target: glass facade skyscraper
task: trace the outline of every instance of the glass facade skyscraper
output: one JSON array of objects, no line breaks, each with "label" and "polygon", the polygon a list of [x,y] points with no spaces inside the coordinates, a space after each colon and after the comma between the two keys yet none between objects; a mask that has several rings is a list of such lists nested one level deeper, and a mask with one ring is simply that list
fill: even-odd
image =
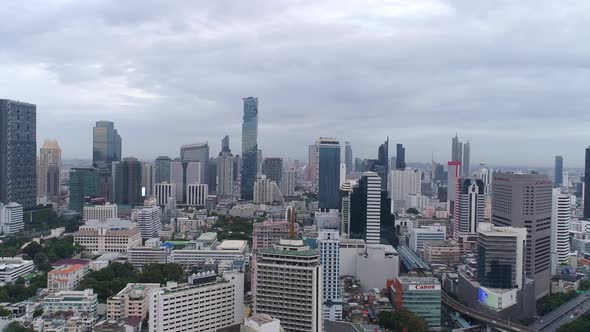
[{"label": "glass facade skyscraper", "polygon": [[83,207],[85,203],[85,197],[95,196],[99,194],[99,173],[97,169],[93,168],[70,168],[69,191],[69,209],[81,213],[83,212]]},{"label": "glass facade skyscraper", "polygon": [[557,187],[561,187],[563,184],[563,157],[561,156],[555,156],[555,167],[554,172],[555,170],[554,179],[554,186]]},{"label": "glass facade skyscraper", "polygon": [[339,141],[334,138],[324,137],[320,137],[317,142],[318,168],[318,178],[317,180],[319,196],[319,209],[338,209],[340,204],[340,195],[339,191],[340,185],[340,170],[341,154]]},{"label": "glass facade skyscraper", "polygon": [[171,159],[167,156],[160,156],[155,159],[154,165],[154,184],[161,183],[165,182],[170,183],[170,169]]},{"label": "glass facade skyscraper", "polygon": [[0,99],[0,202],[6,204],[13,202],[20,204],[26,209],[35,206],[37,201],[36,140],[36,105],[10,100]]},{"label": "glass facade skyscraper", "polygon": [[109,121],[98,121],[93,129],[93,163],[102,168],[110,169],[113,161],[121,161],[122,145],[122,140],[116,129],[114,129],[114,123]]},{"label": "glass facade skyscraper", "polygon": [[253,200],[253,190],[254,184],[257,174],[258,147],[257,143],[258,127],[258,98],[254,97],[243,98],[243,112],[242,139],[242,154],[241,177],[241,198],[247,200]]}]

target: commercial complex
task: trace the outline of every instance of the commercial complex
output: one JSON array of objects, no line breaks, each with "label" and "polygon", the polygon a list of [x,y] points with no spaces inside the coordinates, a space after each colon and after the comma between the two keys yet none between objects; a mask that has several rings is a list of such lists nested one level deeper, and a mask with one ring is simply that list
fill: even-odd
[{"label": "commercial complex", "polygon": [[90,251],[96,254],[101,254],[109,252],[128,252],[130,248],[137,246],[141,246],[142,242],[141,232],[136,223],[128,221],[116,219],[110,219],[104,222],[90,220],[80,227],[78,231],[74,235],[74,241],[83,246],[85,250]]}]

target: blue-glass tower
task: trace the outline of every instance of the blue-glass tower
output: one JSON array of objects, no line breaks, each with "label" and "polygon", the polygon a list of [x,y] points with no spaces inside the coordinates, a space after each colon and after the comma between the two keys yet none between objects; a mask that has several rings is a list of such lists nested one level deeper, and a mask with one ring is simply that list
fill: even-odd
[{"label": "blue-glass tower", "polygon": [[242,155],[241,178],[240,188],[241,192],[241,198],[245,200],[253,200],[253,188],[257,173],[257,159],[258,147],[257,143],[258,129],[258,97],[248,97],[243,99],[243,107],[242,144]]},{"label": "blue-glass tower", "polygon": [[319,204],[319,209],[338,209],[340,205],[340,170],[341,154],[339,141],[333,138],[321,137],[317,140],[318,158],[318,181]]}]

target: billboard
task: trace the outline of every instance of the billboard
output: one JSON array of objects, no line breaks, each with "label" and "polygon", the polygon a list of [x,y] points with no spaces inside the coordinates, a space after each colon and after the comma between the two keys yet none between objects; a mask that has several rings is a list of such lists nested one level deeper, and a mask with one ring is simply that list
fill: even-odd
[{"label": "billboard", "polygon": [[441,288],[440,284],[419,284],[417,285],[408,285],[408,286],[407,290],[412,291],[436,291],[436,290],[440,291],[442,289]]},{"label": "billboard", "polygon": [[504,309],[513,305],[517,302],[517,289],[515,289],[498,293],[480,286],[478,290],[478,301],[483,304],[491,308],[496,310],[500,310]]}]

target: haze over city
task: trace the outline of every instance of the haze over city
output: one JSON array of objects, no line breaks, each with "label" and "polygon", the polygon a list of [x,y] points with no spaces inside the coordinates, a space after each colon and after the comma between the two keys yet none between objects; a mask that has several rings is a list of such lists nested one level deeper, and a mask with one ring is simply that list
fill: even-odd
[{"label": "haze over city", "polygon": [[[328,135],[352,142],[356,156],[364,158],[374,154],[374,146],[388,135],[393,142],[405,143],[408,161],[448,160],[448,141],[456,133],[472,142],[472,162],[486,161],[496,165],[551,166],[555,154],[563,155],[567,167],[583,166],[583,149],[588,143],[589,103],[587,95],[589,46],[582,42],[579,32],[589,29],[589,3],[582,1],[488,1],[422,1],[247,1],[211,1],[151,2],[147,7],[144,1],[49,1],[10,2],[4,5],[3,13],[20,13],[3,22],[0,36],[4,42],[0,58],[0,80],[5,96],[38,104],[38,139],[55,138],[60,142],[64,158],[90,158],[91,129],[96,120],[113,120],[126,138],[122,153],[148,159],[160,155],[175,155],[180,144],[209,140],[215,151],[219,139],[226,134],[238,139],[241,125],[241,98],[252,95],[260,98],[260,146],[266,155],[305,159],[307,146],[319,135]],[[239,151],[240,140],[233,139],[232,148]]]}]

